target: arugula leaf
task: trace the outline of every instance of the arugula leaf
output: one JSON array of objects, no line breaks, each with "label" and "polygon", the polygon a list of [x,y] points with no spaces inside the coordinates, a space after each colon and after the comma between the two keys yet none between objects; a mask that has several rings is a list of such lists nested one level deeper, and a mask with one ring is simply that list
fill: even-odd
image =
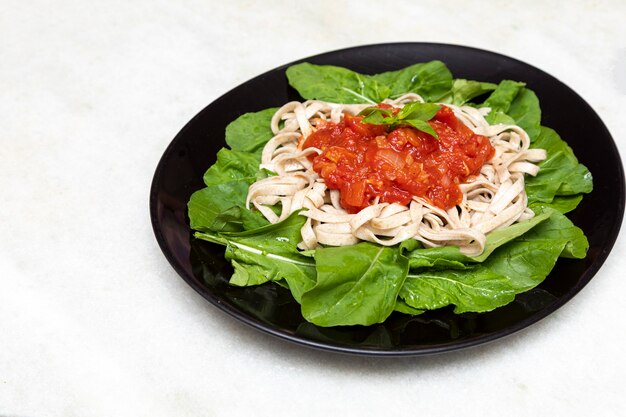
[{"label": "arugula leaf", "polygon": [[552,269],[558,257],[577,258],[584,258],[588,248],[588,243],[582,231],[577,227],[563,214],[553,211],[548,221],[542,223],[535,228],[495,252],[481,266],[508,278],[511,285],[518,292],[522,292],[534,287],[543,281]]},{"label": "arugula leaf", "polygon": [[188,203],[188,213],[192,229],[202,231],[237,231],[261,226],[268,223],[263,216],[256,212],[252,212],[244,207],[249,185],[263,177],[265,173],[258,170],[259,156],[247,152],[233,151],[225,148],[218,151],[216,163],[208,169],[203,178],[207,187],[193,193]]},{"label": "arugula leaf", "polygon": [[441,102],[460,106],[463,105],[472,99],[494,90],[496,89],[497,85],[492,83],[461,79],[455,79],[449,93],[438,101]]},{"label": "arugula leaf", "polygon": [[571,223],[563,214],[551,210],[548,219],[520,236],[495,250],[483,263],[479,263],[464,270],[430,270],[417,273],[410,272],[399,295],[408,305],[416,309],[435,309],[451,304],[455,305],[455,313],[489,311],[511,302],[516,294],[529,290],[542,282],[552,269],[559,256],[581,258],[585,256],[588,247],[588,243],[582,231]]},{"label": "arugula leaf", "polygon": [[369,325],[382,322],[390,315],[394,308],[398,294],[408,271],[408,261],[397,249],[364,242],[356,245],[340,247],[329,247],[316,250],[315,259],[317,270],[317,284],[302,296],[302,313],[307,320],[319,326],[354,325]]},{"label": "arugula leaf", "polygon": [[277,109],[267,109],[259,112],[244,114],[228,125],[226,129],[226,142],[232,149],[222,148],[217,155],[217,161],[205,172],[203,179],[207,187],[193,193],[188,204],[188,212],[191,228],[198,231],[231,232],[251,229],[267,225],[267,221],[260,213],[251,211],[245,208],[245,201],[249,185],[258,180],[266,177],[269,172],[258,169],[260,161],[260,154],[265,143],[273,136],[270,126],[271,117]]},{"label": "arugula leaf", "polygon": [[522,88],[511,103],[506,113],[515,120],[515,124],[519,126],[526,131],[532,141],[539,135],[540,131],[541,112],[538,99],[534,92],[527,88]]},{"label": "arugula leaf", "polygon": [[258,156],[248,152],[234,151],[223,147],[217,154],[217,162],[209,168],[205,173],[203,177],[205,185],[210,186],[221,184],[231,181],[244,182],[252,183],[259,178],[259,167],[260,160]]},{"label": "arugula leaf", "polygon": [[564,142],[554,130],[541,126],[538,136],[531,146],[533,148],[541,148],[547,150],[547,159],[539,163],[540,171],[535,177],[526,177],[526,190],[530,204],[537,202],[550,203],[554,200],[555,196],[570,196],[582,193],[588,193],[592,191],[593,185],[592,175],[585,166],[579,163],[571,148]]},{"label": "arugula leaf", "polygon": [[477,266],[470,269],[461,271],[450,270],[426,272],[415,274],[408,274],[399,296],[410,306],[416,309],[428,310],[441,308],[451,304],[456,306],[454,313],[471,312],[484,312],[509,303],[514,299],[515,289],[511,287],[507,278],[481,266]]},{"label": "arugula leaf", "polygon": [[531,209],[536,213],[540,213],[550,209],[558,211],[564,214],[569,212],[575,209],[582,200],[582,194],[575,194],[577,195],[561,196],[555,196],[552,201],[548,203],[539,201],[530,202],[528,206]]},{"label": "arugula leaf", "polygon": [[568,212],[577,206],[578,202],[575,198],[565,200],[559,199],[553,204],[555,197],[571,196],[592,191],[592,176],[584,165],[580,164],[569,146],[553,130],[540,125],[541,112],[537,96],[522,83],[506,80],[500,83],[497,88],[482,105],[491,107],[492,111],[488,114],[486,119],[491,123],[516,124],[526,130],[532,141],[531,148],[541,148],[547,151],[548,159],[539,163],[540,171],[536,177],[526,176],[526,189],[531,207],[538,207],[535,202],[547,207],[553,207],[562,212]]},{"label": "arugula leaf", "polygon": [[[525,85],[525,83],[508,80],[504,80],[500,82],[495,90],[484,102],[480,107],[490,107],[491,111],[490,114],[495,113],[504,113],[506,114],[510,107],[512,102],[520,91]],[[491,123],[488,115],[487,120]]]},{"label": "arugula leaf", "polygon": [[551,216],[550,210],[537,215],[529,220],[511,225],[505,228],[493,231],[488,234],[483,253],[475,257],[469,257],[461,254],[457,246],[448,246],[424,249],[420,247],[417,241],[411,240],[403,242],[401,248],[406,251],[405,256],[409,259],[409,263],[411,270],[423,268],[448,269],[467,269],[472,263],[483,262],[498,248],[526,233],[530,230],[546,220]]},{"label": "arugula leaf", "polygon": [[414,93],[419,94],[426,102],[434,102],[445,96],[450,90],[452,86],[452,74],[444,63],[440,61],[432,61],[428,62],[415,64],[399,70],[372,75],[372,79],[384,85],[388,86],[390,90],[389,97],[393,99],[401,96],[406,93]]},{"label": "arugula leaf", "polygon": [[296,300],[300,302],[303,293],[312,288],[315,283],[315,263],[311,258],[303,256],[297,250],[297,243],[301,240],[300,229],[307,218],[294,213],[282,222],[247,231],[235,233],[208,233],[196,232],[194,237],[227,246],[225,257],[231,261],[235,271],[229,283],[240,286],[255,285],[270,281],[286,281],[289,288]]},{"label": "arugula leaf", "polygon": [[399,298],[398,298],[395,305],[394,310],[395,311],[405,314],[412,315],[417,315],[421,314],[425,312],[425,310],[415,309],[417,308],[412,307],[406,303],[403,299]]},{"label": "arugula leaf", "polygon": [[551,204],[556,197],[569,196],[574,196],[581,193],[589,193],[592,189],[592,177],[587,168],[579,163],[571,149],[552,129],[540,126],[541,112],[537,96],[522,83],[506,80],[499,84],[497,88],[482,105],[492,107],[492,111],[488,114],[487,119],[490,123],[514,123],[526,130],[532,141],[531,147],[545,149],[548,155],[547,159],[539,164],[540,170],[536,177],[528,176],[526,180],[526,189],[529,199],[529,206],[539,203],[547,207],[553,207],[562,212],[568,212],[577,206],[578,202],[575,198],[566,200],[560,199],[554,204]]},{"label": "arugula leaf", "polygon": [[307,99],[315,99],[338,103],[367,103],[376,104],[389,96],[390,91],[389,87],[366,75],[363,75],[345,68],[328,65],[316,65],[308,63],[301,63],[287,68],[286,75],[290,85],[297,90],[300,95]]},{"label": "arugula leaf", "polygon": [[508,80],[503,80],[493,92],[479,107],[490,107],[492,111],[484,118],[491,124],[503,123],[504,124],[516,124],[524,129],[533,141],[539,133],[541,116],[538,98],[533,91],[525,87],[524,83]]},{"label": "arugula leaf", "polygon": [[365,123],[381,125],[388,125],[388,132],[400,126],[409,125],[438,139],[436,131],[426,122],[434,117],[442,106],[432,103],[412,102],[407,104],[394,115],[391,109],[375,107],[366,108],[358,114],[365,117],[360,122]]},{"label": "arugula leaf", "polygon": [[515,120],[513,118],[506,114],[502,113],[494,113],[490,112],[488,115],[489,122],[491,125],[500,124],[512,125],[516,124]]},{"label": "arugula leaf", "polygon": [[328,65],[316,65],[308,63],[302,63],[289,67],[286,72],[289,83],[303,97],[307,99],[316,99],[345,104],[364,103],[376,104],[387,98],[396,98],[403,94],[412,92],[420,95],[425,101],[434,102],[447,94],[452,86],[452,76],[448,68],[440,60],[412,65],[403,69],[372,75],[360,74],[345,68]]},{"label": "arugula leaf", "polygon": [[260,155],[263,147],[267,141],[273,137],[270,125],[272,116],[279,109],[275,108],[270,108],[258,112],[250,113],[245,113],[232,122],[226,127],[225,138],[226,143],[233,150],[238,151],[249,152]]},{"label": "arugula leaf", "polygon": [[242,210],[239,195],[247,193],[248,185],[245,183],[233,182],[227,183],[204,188],[193,193],[188,203],[188,213],[190,221],[190,226],[193,230],[206,231],[237,231],[243,229],[241,218],[241,212]]},{"label": "arugula leaf", "polygon": [[421,244],[415,240],[408,240],[401,243],[401,248],[409,250],[404,254],[409,260],[410,270],[418,270],[426,268],[440,269],[468,269],[471,265],[471,259],[460,253],[459,248],[455,246],[445,246],[433,248],[423,248]]}]

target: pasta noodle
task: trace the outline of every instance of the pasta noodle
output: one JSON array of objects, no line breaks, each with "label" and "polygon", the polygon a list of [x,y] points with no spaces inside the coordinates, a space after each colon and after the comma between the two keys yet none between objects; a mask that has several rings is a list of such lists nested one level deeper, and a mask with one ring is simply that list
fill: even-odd
[{"label": "pasta noodle", "polygon": [[[456,117],[476,134],[488,137],[496,153],[482,168],[479,174],[460,185],[463,196],[462,202],[448,210],[444,210],[429,203],[426,199],[414,196],[408,206],[392,203],[381,203],[376,201],[356,214],[347,213],[339,204],[339,191],[328,189],[324,181],[313,169],[309,156],[322,151],[316,148],[301,149],[298,145],[300,137],[309,137],[320,121],[339,123],[345,113],[356,115],[371,104],[357,104],[347,105],[311,100],[302,103],[295,101],[285,104],[272,116],[271,125],[274,136],[263,149],[260,167],[278,174],[253,183],[250,187],[246,202],[248,209],[252,205],[272,223],[281,221],[297,210],[308,218],[301,230],[302,240],[298,246],[302,250],[313,249],[320,244],[332,246],[351,245],[363,240],[389,246],[410,239],[416,239],[426,247],[456,245],[466,256],[477,256],[483,252],[487,233],[533,217],[534,213],[527,207],[524,174],[536,175],[540,167],[534,164],[547,158],[544,149],[529,149],[530,140],[526,132],[517,125],[491,125],[484,119],[490,109],[444,104],[452,109]],[[423,101],[420,96],[411,93],[384,102],[400,108],[411,101]],[[276,214],[271,207],[280,203],[280,213]]]}]

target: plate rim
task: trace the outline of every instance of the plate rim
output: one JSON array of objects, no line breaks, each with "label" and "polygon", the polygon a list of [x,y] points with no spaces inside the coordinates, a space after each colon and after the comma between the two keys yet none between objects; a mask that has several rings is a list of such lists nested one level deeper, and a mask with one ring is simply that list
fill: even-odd
[{"label": "plate rim", "polygon": [[[513,57],[489,50],[457,44],[426,42],[387,42],[385,43],[367,44],[337,49],[301,58],[266,71],[233,87],[210,102],[194,115],[172,139],[159,159],[152,179],[149,197],[149,208],[153,232],[161,250],[168,262],[185,282],[211,304],[232,318],[262,332],[297,345],[329,352],[367,356],[401,357],[439,354],[483,345],[509,336],[526,328],[550,315],[567,303],[589,283],[607,259],[615,244],[623,221],[626,195],[626,184],[622,160],[616,143],[605,124],[597,113],[581,95],[554,76],[539,68]],[[353,53],[359,50],[373,49],[382,47],[438,47],[491,55],[530,68],[543,74],[575,94],[604,129],[611,149],[617,157],[620,188],[618,192],[618,222],[606,239],[607,244],[592,264],[580,277],[577,283],[547,307],[501,330],[463,340],[446,342],[431,346],[420,347],[412,346],[408,347],[378,348],[336,344],[305,338],[279,330],[270,324],[255,319],[234,307],[222,302],[220,298],[191,278],[169,250],[166,239],[160,227],[157,211],[157,189],[163,174],[165,163],[171,155],[178,142],[185,138],[185,133],[210,106],[228,96],[234,90],[255,82],[262,78],[295,64],[347,52]]]}]

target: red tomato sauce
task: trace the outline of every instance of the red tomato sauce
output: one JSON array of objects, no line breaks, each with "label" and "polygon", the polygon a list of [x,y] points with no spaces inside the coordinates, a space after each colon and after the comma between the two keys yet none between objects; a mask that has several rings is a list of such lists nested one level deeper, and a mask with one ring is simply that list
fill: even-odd
[{"label": "red tomato sauce", "polygon": [[487,137],[475,134],[454,116],[450,108],[443,105],[436,115],[428,122],[440,139],[411,127],[400,127],[387,133],[387,126],[361,123],[362,116],[345,115],[343,120],[337,124],[329,122],[318,126],[318,130],[309,136],[302,144],[302,148],[313,147],[321,149],[323,153],[313,158],[313,168],[325,181],[328,187],[340,191],[342,207],[353,214],[368,206],[378,197],[380,202],[409,204],[413,196],[423,197],[442,209],[448,209],[462,202],[462,193],[458,185],[470,176],[478,174],[485,162],[492,158],[495,152]]}]

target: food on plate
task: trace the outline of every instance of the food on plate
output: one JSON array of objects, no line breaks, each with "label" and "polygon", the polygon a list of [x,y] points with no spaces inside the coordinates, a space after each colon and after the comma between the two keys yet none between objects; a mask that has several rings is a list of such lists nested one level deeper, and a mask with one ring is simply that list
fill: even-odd
[{"label": "food on plate", "polygon": [[[456,245],[464,255],[475,256],[483,253],[487,232],[534,217],[534,212],[527,207],[524,174],[536,175],[540,168],[532,163],[546,159],[545,149],[529,149],[530,139],[524,130],[515,125],[489,125],[483,117],[490,109],[425,103],[419,95],[410,93],[375,107],[368,105],[343,105],[314,100],[287,103],[274,114],[271,125],[274,136],[263,148],[260,167],[278,174],[257,181],[250,186],[245,206],[253,205],[272,224],[297,211],[308,218],[301,230],[303,241],[298,245],[302,250],[315,249],[318,245],[341,246],[367,241],[391,247],[408,239],[417,239],[425,247]],[[389,119],[394,114],[402,120],[411,122],[421,114],[425,120],[422,131],[405,122],[388,130],[383,123],[383,112]],[[272,210],[278,203],[280,215]],[[279,129],[281,119],[285,125]]]},{"label": "food on plate", "polygon": [[304,318],[318,326],[368,325],[384,321],[394,311],[412,315],[454,304],[456,313],[489,311],[513,301],[516,294],[527,291],[543,281],[559,257],[583,258],[589,245],[583,233],[563,214],[572,210],[592,188],[592,176],[554,131],[540,125],[539,100],[523,83],[505,80],[497,84],[454,78],[442,62],[432,61],[385,73],[365,76],[345,68],[304,63],[290,67],[286,74],[292,87],[305,99],[255,113],[247,113],[231,123],[226,130],[226,145],[203,177],[207,187],[194,193],[189,202],[189,218],[195,237],[226,246],[225,256],[234,267],[231,285],[248,286],[274,282],[289,289],[301,306]]}]

